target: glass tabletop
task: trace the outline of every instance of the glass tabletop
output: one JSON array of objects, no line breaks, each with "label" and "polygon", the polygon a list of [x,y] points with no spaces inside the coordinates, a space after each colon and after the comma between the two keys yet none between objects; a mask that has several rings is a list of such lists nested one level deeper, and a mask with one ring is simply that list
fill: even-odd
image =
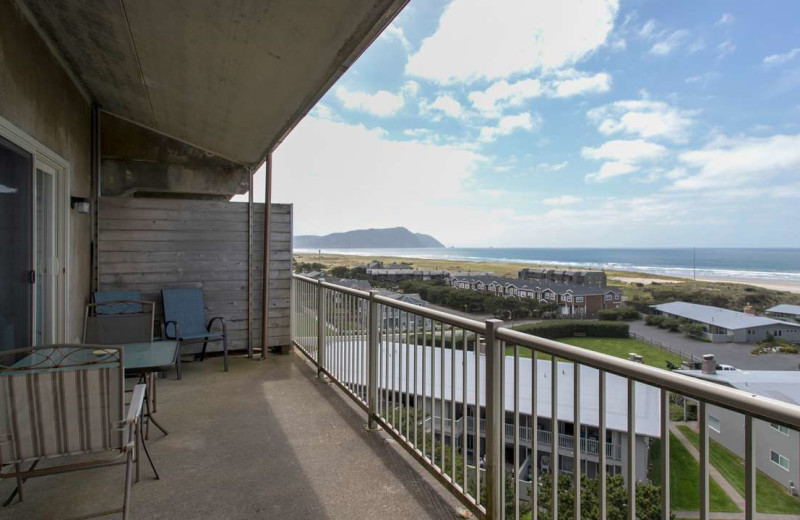
[{"label": "glass tabletop", "polygon": [[[116,361],[116,356],[111,348],[107,352],[103,346],[86,345],[87,348],[76,347],[39,349],[29,355],[22,358],[13,365],[14,369],[30,371],[30,370],[43,371],[50,369],[65,369],[88,363],[101,366],[105,363],[112,363]],[[152,371],[171,366],[176,362],[178,346],[177,341],[154,341],[150,342],[110,345],[104,347],[122,347],[123,369],[130,371]]]},{"label": "glass tabletop", "polygon": [[177,341],[158,341],[139,343],[123,344],[123,365],[126,370],[152,370],[173,365],[176,361],[178,344]]}]

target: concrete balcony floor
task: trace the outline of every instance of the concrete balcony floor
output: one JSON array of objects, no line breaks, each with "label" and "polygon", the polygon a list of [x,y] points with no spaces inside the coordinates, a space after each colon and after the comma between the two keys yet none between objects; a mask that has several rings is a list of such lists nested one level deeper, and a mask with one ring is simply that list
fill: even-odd
[{"label": "concrete balcony floor", "polygon": [[[315,372],[299,354],[270,355],[264,362],[233,357],[229,374],[222,372],[222,360],[214,357],[202,363],[184,363],[184,379],[176,382],[173,374],[158,381],[158,412],[155,417],[171,432],[165,437],[151,426],[150,451],[162,477],[156,481],[143,458],[140,482],[133,485],[132,518],[295,519],[395,519],[454,518],[460,505],[385,433],[364,430],[365,414],[332,386],[315,380]],[[0,509],[0,518],[69,518],[121,507],[124,485],[124,465],[30,479],[25,486],[25,501]],[[3,501],[14,488],[13,478],[0,482]]]}]

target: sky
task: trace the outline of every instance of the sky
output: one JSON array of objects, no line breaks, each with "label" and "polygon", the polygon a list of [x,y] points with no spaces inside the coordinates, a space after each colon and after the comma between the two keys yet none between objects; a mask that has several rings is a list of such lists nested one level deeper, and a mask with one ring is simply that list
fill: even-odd
[{"label": "sky", "polygon": [[[742,1],[508,0],[413,0],[274,152],[273,202],[293,202],[295,234],[319,234],[365,228],[404,226],[414,231],[431,234],[450,247],[800,247],[800,23],[800,3],[794,0],[763,2]],[[256,175],[255,197],[263,193],[263,174]]]}]

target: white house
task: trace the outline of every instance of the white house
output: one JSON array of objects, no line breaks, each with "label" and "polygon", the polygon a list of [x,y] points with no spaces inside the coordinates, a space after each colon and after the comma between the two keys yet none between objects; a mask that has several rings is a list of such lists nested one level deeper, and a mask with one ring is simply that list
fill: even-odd
[{"label": "white house", "polygon": [[657,313],[666,316],[702,324],[705,328],[704,337],[714,343],[734,342],[739,343],[753,343],[766,339],[767,334],[796,343],[800,342],[800,324],[788,322],[742,312],[733,311],[721,308],[684,302],[672,302],[651,306]]}]

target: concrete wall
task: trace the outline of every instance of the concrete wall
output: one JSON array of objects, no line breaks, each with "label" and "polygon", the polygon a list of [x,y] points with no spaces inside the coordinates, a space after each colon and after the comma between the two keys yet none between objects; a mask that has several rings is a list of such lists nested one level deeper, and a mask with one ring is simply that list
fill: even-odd
[{"label": "concrete wall", "polygon": [[180,196],[197,199],[204,198],[227,200],[233,195],[247,193],[249,171],[243,166],[114,116],[104,113],[101,119],[102,195],[108,197],[128,196],[134,194]]},{"label": "concrete wall", "polygon": [[[756,443],[756,464],[758,469],[779,483],[787,489],[791,481],[797,486],[800,479],[800,435],[797,431],[789,430],[788,436],[773,428],[768,423],[758,420],[754,420],[754,428]],[[708,409],[709,416],[719,419],[720,424],[719,433],[709,427],[709,436],[740,457],[744,456],[744,416],[745,415],[709,404]],[[770,458],[770,449],[789,459],[789,472],[772,462]]]},{"label": "concrete wall", "polygon": [[[90,167],[91,145],[91,107],[51,52],[43,40],[13,0],[0,0],[0,115],[67,161],[70,169],[70,188],[72,196],[89,197],[91,181]],[[70,240],[68,253],[70,260],[68,307],[67,340],[76,340],[79,336],[82,324],[82,309],[89,292],[90,252],[90,216],[70,211]]]}]

